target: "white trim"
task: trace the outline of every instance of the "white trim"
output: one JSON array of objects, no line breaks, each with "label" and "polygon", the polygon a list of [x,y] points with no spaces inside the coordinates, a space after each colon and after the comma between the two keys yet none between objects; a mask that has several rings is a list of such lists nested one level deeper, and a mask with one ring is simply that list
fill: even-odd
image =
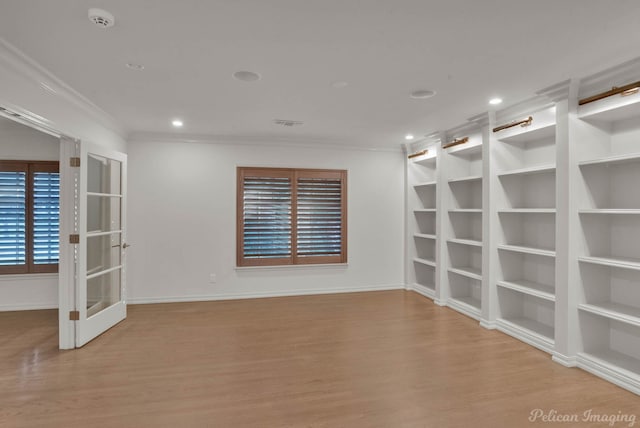
[{"label": "white trim", "polygon": [[0,312],[18,311],[37,310],[54,309],[58,309],[58,302],[43,302],[41,303],[15,304],[0,305]]},{"label": "white trim", "polygon": [[481,309],[462,301],[457,299],[453,297],[449,297],[447,300],[446,306],[466,316],[479,321],[481,317]]},{"label": "white trim", "polygon": [[486,329],[491,330],[495,330],[497,327],[497,325],[495,321],[490,321],[482,319],[480,319],[480,326]]},{"label": "white trim", "polygon": [[552,357],[552,361],[553,361],[565,367],[570,367],[568,368],[577,367],[577,364],[578,365],[576,356],[571,357],[561,354],[557,352],[553,352]]},{"label": "white trim", "polygon": [[[28,80],[41,87],[43,83],[49,88],[55,92],[55,95],[68,102],[87,114],[107,129],[119,136],[125,135],[124,128],[118,125],[115,119],[84,96],[72,88],[67,84],[4,39],[0,37],[0,62],[5,64],[23,78]],[[32,113],[20,109],[16,106],[10,105],[3,105],[5,107],[31,117],[40,117]],[[49,120],[43,119],[45,124],[49,124]],[[60,131],[55,127],[51,127],[56,131]]]},{"label": "white trim", "polygon": [[76,309],[75,293],[76,283],[76,275],[75,244],[68,244],[68,235],[78,233],[76,219],[76,196],[79,174],[78,168],[71,167],[66,160],[77,155],[77,143],[69,138],[61,137],[60,143],[60,234],[62,238],[60,242],[58,284],[58,321],[59,327],[58,340],[60,349],[73,349],[75,345],[75,321],[69,320],[69,312]]},{"label": "white trim", "polygon": [[496,322],[496,329],[521,341],[539,349],[550,354],[554,352],[555,341],[527,328],[523,327],[508,320],[502,319],[498,319]]},{"label": "white trim", "polygon": [[45,273],[43,274],[14,274],[0,275],[0,284],[4,282],[29,281],[42,280],[55,280],[57,283],[58,277],[58,273]]},{"label": "white trim", "polygon": [[308,264],[286,265],[260,266],[244,266],[240,267],[236,266],[234,269],[237,271],[265,270],[277,270],[284,269],[282,270],[299,269],[320,268],[324,269],[331,268],[340,268],[345,269],[348,267],[348,263],[335,263],[333,264]]},{"label": "white trim", "polygon": [[415,283],[413,284],[407,284],[406,286],[406,290],[411,291],[413,291],[419,294],[432,300],[436,299],[435,298],[435,290],[420,284]]},{"label": "white trim", "polygon": [[640,387],[637,380],[637,377],[627,375],[626,371],[597,358],[582,353],[577,356],[577,367],[582,369],[630,391],[640,395]]},{"label": "white trim", "polygon": [[314,140],[302,137],[298,138],[289,138],[224,135],[207,135],[185,134],[165,133],[143,132],[133,132],[128,135],[127,141],[132,144],[139,143],[185,143],[225,145],[238,146],[283,147],[309,148],[318,149],[346,150],[403,153],[402,144],[395,147],[383,147],[361,146],[350,144],[342,143],[336,140]]},{"label": "white trim", "polygon": [[229,293],[206,295],[174,296],[158,297],[136,297],[127,299],[127,304],[142,304],[165,303],[191,302],[208,301],[234,300],[260,298],[282,297],[312,295],[333,294],[397,290],[401,290],[405,289],[405,284],[391,284],[387,285],[368,286],[328,289],[308,289],[288,290],[264,292]]}]

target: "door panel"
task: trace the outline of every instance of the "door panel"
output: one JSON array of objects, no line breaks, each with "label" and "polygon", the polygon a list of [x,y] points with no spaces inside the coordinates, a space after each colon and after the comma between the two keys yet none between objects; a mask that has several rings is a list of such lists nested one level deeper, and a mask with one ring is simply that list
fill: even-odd
[{"label": "door panel", "polygon": [[125,252],[126,167],[127,155],[82,142],[81,147],[79,206],[79,223],[80,241],[78,247],[78,282],[76,299],[79,318],[76,324],[76,347],[82,346],[122,320],[126,317],[125,283],[124,278],[126,260]]}]

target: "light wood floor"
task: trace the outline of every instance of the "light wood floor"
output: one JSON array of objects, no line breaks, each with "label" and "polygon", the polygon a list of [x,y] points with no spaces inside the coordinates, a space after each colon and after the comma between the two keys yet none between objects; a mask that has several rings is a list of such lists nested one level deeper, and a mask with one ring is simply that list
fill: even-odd
[{"label": "light wood floor", "polygon": [[[606,427],[609,423],[529,423],[531,410],[581,415],[587,410],[604,415],[635,414],[640,427],[640,397],[577,369],[567,369],[551,361],[550,356],[503,334],[481,328],[476,322],[409,291],[380,292],[235,301],[129,306],[129,318],[83,348],[75,351],[57,351],[57,311],[0,313],[0,426],[7,427],[326,427],[478,427],[583,426]],[[615,427],[629,426],[619,421]]]}]

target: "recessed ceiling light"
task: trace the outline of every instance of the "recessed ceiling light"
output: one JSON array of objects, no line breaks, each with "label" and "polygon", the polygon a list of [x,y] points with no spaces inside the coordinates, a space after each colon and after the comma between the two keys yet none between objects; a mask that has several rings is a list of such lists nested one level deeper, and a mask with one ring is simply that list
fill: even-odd
[{"label": "recessed ceiling light", "polygon": [[408,140],[409,141],[414,139],[414,135],[410,134],[406,134],[408,135],[405,135],[405,140]]},{"label": "recessed ceiling light", "polygon": [[410,95],[411,98],[416,99],[426,99],[432,97],[436,94],[436,92],[432,90],[415,90],[417,91],[413,91]]},{"label": "recessed ceiling light", "polygon": [[246,82],[251,82],[259,80],[262,77],[257,73],[249,71],[237,71],[233,73],[233,77],[238,80]]},{"label": "recessed ceiling light", "polygon": [[171,122],[174,127],[179,128],[183,126],[183,121],[179,119],[175,119]]},{"label": "recessed ceiling light", "polygon": [[489,104],[493,105],[497,105],[502,103],[504,101],[500,98],[493,98],[489,100]]},{"label": "recessed ceiling light", "polygon": [[336,82],[332,82],[331,85],[334,88],[343,88],[347,86],[348,86],[348,82],[344,81],[334,81]]},{"label": "recessed ceiling light", "polygon": [[126,67],[133,70],[137,71],[141,71],[145,69],[144,65],[135,63],[128,62],[130,63],[126,63]]}]

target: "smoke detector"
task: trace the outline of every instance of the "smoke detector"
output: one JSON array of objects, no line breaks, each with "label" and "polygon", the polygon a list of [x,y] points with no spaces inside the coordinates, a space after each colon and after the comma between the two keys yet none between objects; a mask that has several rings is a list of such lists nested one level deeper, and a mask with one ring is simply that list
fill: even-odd
[{"label": "smoke detector", "polygon": [[275,119],[273,122],[274,124],[289,127],[298,126],[303,125],[304,122],[300,121],[291,120]]},{"label": "smoke detector", "polygon": [[115,20],[114,16],[110,13],[104,10],[96,8],[91,8],[88,12],[88,16],[89,20],[99,27],[102,28],[107,28],[111,27],[115,24]]}]

